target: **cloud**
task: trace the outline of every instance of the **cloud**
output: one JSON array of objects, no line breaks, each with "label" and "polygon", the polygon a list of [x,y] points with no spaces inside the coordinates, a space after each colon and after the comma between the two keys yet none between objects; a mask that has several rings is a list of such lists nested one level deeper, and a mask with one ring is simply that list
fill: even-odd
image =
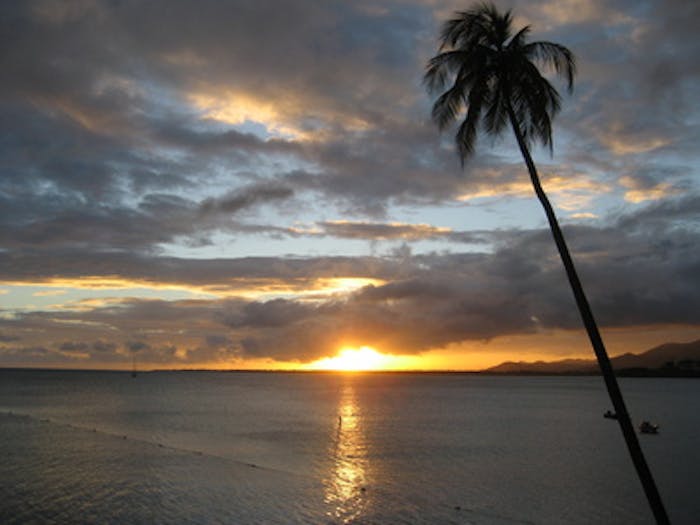
[{"label": "cloud", "polygon": [[87,343],[81,342],[72,342],[68,341],[60,344],[59,349],[63,352],[69,353],[78,352],[84,352],[88,347]]},{"label": "cloud", "polygon": [[66,294],[66,290],[46,290],[42,291],[34,292],[32,295],[36,297],[47,297],[58,296]]},{"label": "cloud", "polygon": [[328,282],[334,279],[371,278],[382,280],[389,279],[400,269],[395,261],[369,257],[251,257],[220,259],[188,259],[136,253],[107,253],[100,251],[51,251],[51,267],[45,264],[47,253],[42,251],[26,251],[11,254],[0,253],[0,281],[16,284],[51,284],[61,288],[69,287],[89,289],[123,289],[143,287],[192,289],[197,292],[232,293],[265,288],[287,292],[313,289],[316,281]]},{"label": "cloud", "polygon": [[17,336],[13,335],[8,335],[1,333],[0,334],[0,343],[5,343],[19,341],[21,338]]},{"label": "cloud", "polygon": [[324,233],[338,238],[384,240],[389,239],[395,239],[414,240],[446,236],[451,233],[451,229],[432,226],[427,224],[376,223],[364,222],[356,222],[341,220],[324,222],[319,225]]},{"label": "cloud", "polygon": [[224,197],[207,199],[200,204],[199,209],[201,213],[206,214],[220,213],[227,214],[232,214],[262,202],[272,202],[289,198],[293,195],[293,190],[290,188],[268,183],[260,183],[230,193]]},{"label": "cloud", "polygon": [[94,355],[108,355],[113,353],[117,350],[117,346],[114,342],[98,340],[93,343],[91,347]]},{"label": "cloud", "polygon": [[[566,169],[559,169],[542,164],[539,171],[541,181],[548,194],[561,209],[568,211],[583,209],[589,207],[592,201],[602,195],[611,191],[611,186],[604,181],[598,180],[585,173],[576,173]],[[524,166],[519,163],[502,170],[490,169],[478,171],[472,175],[472,181],[466,193],[459,196],[459,200],[466,201],[483,198],[501,198],[511,197],[532,199],[534,195],[532,185],[524,171]]]},{"label": "cloud", "polygon": [[[580,329],[580,319],[548,230],[530,230],[502,234],[493,253],[438,253],[379,258],[296,260],[230,260],[221,262],[219,278],[255,279],[267,275],[278,279],[317,278],[330,272],[347,271],[373,278],[383,276],[387,281],[311,300],[301,296],[275,299],[125,300],[80,311],[28,312],[0,322],[5,337],[21,333],[25,348],[46,348],[46,359],[62,354],[122,363],[127,357],[119,348],[143,354],[144,362],[198,364],[203,360],[220,365],[252,358],[307,362],[334,353],[343,346],[373,346],[385,351],[405,354],[418,353],[467,341],[482,341],[505,335],[531,334]],[[697,196],[674,201],[655,203],[614,219],[614,226],[567,225],[564,229],[591,303],[603,330],[658,325],[696,325],[700,322],[700,298],[696,277],[700,268],[697,228],[683,222],[688,215],[700,213]],[[145,265],[157,274],[166,263],[171,270],[167,278],[197,282],[203,278],[217,278],[210,261],[177,261],[155,258]],[[44,334],[64,343],[54,347]]]},{"label": "cloud", "polygon": [[[164,186],[192,206],[212,207],[239,204],[251,174],[263,168],[271,186],[277,184],[299,197],[306,192],[323,195],[342,211],[373,217],[386,217],[392,204],[443,201],[466,195],[529,195],[521,176],[493,186],[477,177],[458,179],[454,154],[443,147],[428,119],[428,100],[419,83],[423,64],[434,41],[434,21],[429,7],[410,3],[368,7],[361,3],[297,1],[266,13],[264,7],[238,3],[205,2],[193,24],[189,4],[136,6],[132,4],[76,3],[64,10],[18,4],[5,6],[7,48],[13,50],[7,62],[8,79],[3,117],[14,132],[2,159],[12,162],[13,202],[31,203],[18,212],[26,217],[17,226],[35,225],[31,243],[47,242],[50,232],[75,229],[75,222],[96,223],[95,240],[129,247],[151,248],[189,238],[192,245],[205,245],[220,226],[210,223],[187,228],[192,219],[187,213],[142,225],[140,238],[119,236],[119,228],[98,224],[113,216],[116,222],[128,224],[143,219],[133,201],[142,199],[144,192],[163,195]],[[678,6],[683,18],[652,3],[657,23],[652,24],[632,3],[613,6],[603,1],[570,10],[547,2],[521,3],[516,13],[536,12],[535,31],[577,43],[583,77],[576,109],[562,115],[562,123],[583,136],[576,147],[586,147],[586,139],[611,149],[610,154],[649,151],[649,143],[677,147],[690,121],[675,118],[671,124],[658,117],[666,107],[665,100],[641,100],[633,86],[648,86],[660,67],[681,73],[664,76],[663,89],[686,93],[691,67],[692,39],[666,35],[683,54],[672,56],[653,47],[661,28],[678,21],[682,33],[698,9]],[[220,191],[193,199],[204,181],[215,182]],[[638,27],[634,47],[618,35]],[[488,168],[501,169],[502,162],[493,157],[484,162]],[[279,171],[282,159],[301,169]],[[53,210],[33,219],[30,210]],[[278,49],[285,49],[285,63],[278,61]],[[639,111],[640,102],[659,111]],[[299,137],[274,131],[295,129]],[[164,8],[169,12],[167,23],[159,19]],[[45,187],[40,198],[32,188]],[[591,67],[607,68],[600,76]]]},{"label": "cloud", "polygon": [[666,182],[656,183],[652,183],[628,176],[622,176],[619,181],[621,185],[627,189],[625,193],[625,198],[628,202],[637,203],[652,200],[659,200],[679,193],[679,189],[674,187],[671,183]]},{"label": "cloud", "polygon": [[[439,23],[462,3],[292,0],[278,5],[244,2],[6,2],[0,4],[3,82],[0,86],[0,280],[10,286],[39,284],[70,292],[71,300],[48,311],[9,303],[0,319],[2,363],[122,363],[134,344],[145,361],[180,364],[237,362],[246,356],[307,360],[334,352],[340,344],[371,345],[409,354],[465,341],[581,326],[548,233],[519,199],[532,199],[532,189],[512,138],[480,138],[476,154],[460,173],[451,135],[440,136],[429,119],[431,101],[420,83],[426,59],[435,52]],[[563,111],[555,123],[555,156],[533,150],[546,190],[567,218],[566,229],[597,315],[606,328],[697,322],[697,157],[700,8],[696,2],[560,2],[520,0],[514,5],[518,21],[533,23],[533,36],[566,44],[578,57],[579,72],[575,93],[563,99]],[[386,256],[362,257],[349,249],[365,239]],[[445,204],[476,207],[480,210],[458,222]],[[403,253],[386,251],[400,240]]]},{"label": "cloud", "polygon": [[0,357],[5,365],[20,365],[24,366],[30,364],[63,363],[70,361],[70,357],[55,352],[43,347],[0,347]]},{"label": "cloud", "polygon": [[128,351],[133,353],[142,351],[146,350],[150,347],[147,343],[140,341],[129,341],[125,344]]}]

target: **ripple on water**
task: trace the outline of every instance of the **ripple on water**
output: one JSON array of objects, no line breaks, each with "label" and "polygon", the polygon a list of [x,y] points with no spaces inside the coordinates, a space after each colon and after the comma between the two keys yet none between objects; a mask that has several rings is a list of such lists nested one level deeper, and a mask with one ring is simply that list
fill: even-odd
[{"label": "ripple on water", "polygon": [[220,458],[162,447],[149,443],[16,415],[0,415],[1,440],[0,445],[0,522],[5,524],[38,523],[289,523],[290,517],[297,522],[318,522],[320,515],[313,515],[308,496],[316,491],[309,487],[310,480],[302,476],[248,466]]}]

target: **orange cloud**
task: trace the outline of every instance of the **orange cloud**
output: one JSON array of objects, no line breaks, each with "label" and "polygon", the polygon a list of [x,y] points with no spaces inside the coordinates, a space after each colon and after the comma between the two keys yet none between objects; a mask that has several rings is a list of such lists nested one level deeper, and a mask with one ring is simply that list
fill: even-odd
[{"label": "orange cloud", "polygon": [[619,155],[637,154],[649,152],[665,146],[671,143],[669,139],[664,137],[645,134],[633,129],[626,129],[622,123],[618,122],[613,122],[608,129],[599,133],[599,140],[611,150],[614,154]]},{"label": "orange cloud", "polygon": [[52,290],[38,291],[33,293],[32,296],[37,297],[41,297],[58,296],[66,294],[66,290],[56,289],[57,290]]},{"label": "orange cloud", "polygon": [[[8,286],[29,287],[35,286],[60,288],[60,290],[35,292],[33,296],[48,296],[66,294],[66,289],[99,291],[122,290],[178,291],[188,293],[196,297],[223,298],[239,297],[254,300],[265,300],[277,297],[286,297],[310,300],[324,298],[329,296],[348,293],[370,285],[379,286],[385,283],[382,279],[359,277],[306,278],[289,279],[285,280],[269,278],[249,279],[232,279],[222,282],[200,286],[174,282],[161,282],[149,280],[126,279],[116,276],[86,276],[78,278],[54,278],[33,282],[6,281],[2,283]],[[54,309],[66,308],[83,310],[118,302],[125,299],[104,297],[86,299],[63,305],[54,305]]]},{"label": "orange cloud", "polygon": [[670,140],[662,138],[655,137],[636,139],[629,137],[619,136],[608,138],[606,142],[608,146],[615,154],[621,155],[645,153],[665,146],[670,144]]},{"label": "orange cloud", "polygon": [[652,200],[657,200],[674,195],[678,194],[679,190],[668,183],[663,182],[650,187],[643,187],[634,179],[628,176],[624,176],[619,179],[620,184],[624,187],[628,188],[624,195],[625,200],[629,202],[636,203]]},{"label": "orange cloud", "polygon": [[[549,195],[553,197],[558,207],[568,211],[577,210],[589,206],[594,199],[602,194],[611,191],[611,186],[581,174],[561,175],[542,173],[542,184]],[[478,184],[476,188],[458,197],[459,201],[466,201],[478,198],[488,198],[509,196],[523,198],[529,198],[533,196],[533,189],[529,180],[520,180],[500,182],[496,180]]]},{"label": "orange cloud", "polygon": [[309,101],[302,100],[304,95],[287,90],[283,98],[272,98],[249,92],[214,87],[190,93],[187,97],[191,105],[202,112],[204,118],[235,126],[250,122],[262,125],[269,134],[278,138],[300,141],[323,141],[329,130],[327,123],[342,122],[343,129],[354,132],[361,132],[370,129],[370,123],[354,114],[346,113],[336,113],[337,109],[324,108],[324,103],[320,104],[320,108],[312,116],[318,125],[313,129],[299,125],[301,121],[309,119],[310,115],[300,111],[308,111],[309,107],[319,106]]},{"label": "orange cloud", "polygon": [[262,124],[269,133],[281,137],[299,139],[306,133],[291,124],[283,117],[283,112],[278,103],[274,103],[249,94],[226,91],[228,92],[214,94],[208,93],[193,93],[188,96],[189,101],[193,106],[202,111],[205,118],[232,125],[241,125],[248,121]]},{"label": "orange cloud", "polygon": [[341,237],[349,238],[372,239],[377,240],[396,239],[415,240],[447,235],[452,232],[452,229],[444,227],[438,227],[427,224],[413,224],[396,222],[384,223],[367,222],[361,221],[335,220],[333,221],[328,221],[322,224],[325,232]]}]

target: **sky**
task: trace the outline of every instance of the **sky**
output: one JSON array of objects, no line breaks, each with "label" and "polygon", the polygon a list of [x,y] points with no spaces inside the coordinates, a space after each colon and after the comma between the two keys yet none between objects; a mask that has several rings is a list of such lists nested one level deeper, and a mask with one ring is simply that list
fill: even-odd
[{"label": "sky", "polygon": [[[322,368],[340,353],[370,356],[382,368],[475,370],[505,361],[593,357],[552,239],[512,136],[478,138],[475,155],[461,167],[451,129],[441,134],[429,117],[433,99],[422,82],[426,61],[438,51],[439,27],[456,11],[472,4],[439,0],[334,1],[27,1],[0,4],[0,366],[83,368],[207,368]],[[554,149],[532,149],[545,189],[553,202],[610,354],[641,351],[666,342],[700,339],[700,61],[700,3],[681,0],[526,0],[495,3],[500,9],[513,9],[516,28],[531,24],[533,40],[550,40],[566,46],[577,56],[578,73],[571,96],[559,82],[563,109],[554,122]]]}]

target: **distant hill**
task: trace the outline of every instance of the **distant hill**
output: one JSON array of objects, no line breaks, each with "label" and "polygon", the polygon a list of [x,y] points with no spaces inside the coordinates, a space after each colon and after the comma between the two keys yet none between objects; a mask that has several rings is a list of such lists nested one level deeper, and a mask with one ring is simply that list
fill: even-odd
[{"label": "distant hill", "polygon": [[[611,362],[616,372],[620,372],[625,375],[653,375],[644,372],[656,372],[662,375],[700,375],[700,340],[687,343],[667,343],[653,348],[640,354],[627,353],[611,358]],[[595,359],[567,359],[556,361],[516,362],[508,361],[483,371],[490,373],[519,374],[594,374],[599,372],[598,365]]]}]

